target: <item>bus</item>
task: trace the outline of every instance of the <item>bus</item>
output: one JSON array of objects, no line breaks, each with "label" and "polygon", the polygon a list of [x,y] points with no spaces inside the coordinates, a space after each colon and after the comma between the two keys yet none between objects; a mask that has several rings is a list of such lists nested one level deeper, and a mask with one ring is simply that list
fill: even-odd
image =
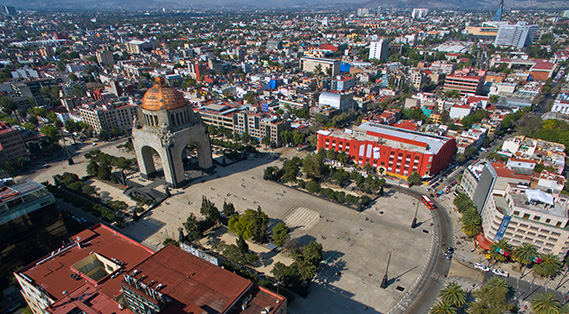
[{"label": "bus", "polygon": [[421,198],[422,202],[430,209],[431,209],[431,210],[435,208],[435,204],[426,196],[424,194]]}]

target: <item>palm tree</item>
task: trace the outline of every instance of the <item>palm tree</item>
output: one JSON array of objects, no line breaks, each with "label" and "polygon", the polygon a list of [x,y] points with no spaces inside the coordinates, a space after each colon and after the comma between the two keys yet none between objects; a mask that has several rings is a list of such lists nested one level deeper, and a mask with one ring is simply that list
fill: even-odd
[{"label": "palm tree", "polygon": [[465,234],[465,235],[469,237],[473,237],[477,235],[481,230],[481,228],[480,223],[470,220],[472,221],[467,221],[463,222],[462,230]]},{"label": "palm tree", "polygon": [[[502,239],[500,241],[492,243],[490,246],[490,252],[492,259],[502,262],[508,260],[510,252],[511,252],[511,247],[507,241],[508,240]],[[498,248],[504,250],[506,255],[504,255],[497,251]]]},{"label": "palm tree", "polygon": [[534,271],[538,274],[545,277],[551,277],[555,276],[560,269],[561,263],[556,255],[550,254],[544,254],[540,257],[542,258],[542,263],[538,264],[533,267]]},{"label": "palm tree", "polygon": [[464,205],[471,201],[469,197],[466,193],[460,193],[454,198],[453,203],[457,208],[458,209],[462,208]]},{"label": "palm tree", "polygon": [[510,289],[510,287],[503,278],[495,277],[493,277],[487,281],[485,285],[485,287],[489,290],[495,290],[507,293]]},{"label": "palm tree", "polygon": [[534,298],[531,303],[531,307],[533,311],[537,314],[558,314],[565,313],[562,311],[562,307],[558,299],[554,297],[551,293],[541,293]]},{"label": "palm tree", "polygon": [[440,291],[439,296],[443,303],[447,303],[457,308],[461,308],[465,304],[466,300],[466,293],[459,284],[455,283],[450,283],[444,288]]},{"label": "palm tree", "polygon": [[451,305],[447,303],[439,301],[431,308],[430,313],[431,314],[455,314],[456,312],[456,308],[455,308]]},{"label": "palm tree", "polygon": [[[516,247],[513,252],[513,256],[515,260],[521,264],[521,265],[526,267],[531,264],[532,260],[531,259],[536,256],[537,256],[537,249],[533,244],[525,242],[520,246]],[[522,274],[523,276],[523,271]]]}]

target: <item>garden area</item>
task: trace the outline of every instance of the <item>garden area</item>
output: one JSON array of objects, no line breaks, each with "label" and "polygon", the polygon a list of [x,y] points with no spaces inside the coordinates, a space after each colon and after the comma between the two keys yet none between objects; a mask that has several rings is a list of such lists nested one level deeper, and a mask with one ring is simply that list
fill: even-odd
[{"label": "garden area", "polygon": [[295,157],[284,162],[282,168],[271,166],[264,169],[264,180],[270,180],[326,198],[331,201],[360,210],[369,205],[375,197],[382,195],[385,180],[374,174],[372,169],[364,167],[365,175],[356,170],[348,171],[344,169],[350,161],[348,155],[344,152],[326,151],[322,149],[315,154],[310,154],[302,159]]}]

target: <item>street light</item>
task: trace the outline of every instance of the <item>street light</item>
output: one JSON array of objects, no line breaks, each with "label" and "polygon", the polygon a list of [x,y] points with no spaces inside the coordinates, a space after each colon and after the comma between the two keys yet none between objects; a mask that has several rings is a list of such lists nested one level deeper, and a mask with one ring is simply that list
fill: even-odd
[{"label": "street light", "polygon": [[415,213],[411,226],[412,229],[416,228],[417,224],[417,216],[419,204],[419,202],[417,199],[417,204]]},{"label": "street light", "polygon": [[391,255],[391,251],[389,254],[388,261],[386,269],[386,271],[382,280],[380,287],[385,289],[387,287],[388,277],[388,270],[390,262]]}]

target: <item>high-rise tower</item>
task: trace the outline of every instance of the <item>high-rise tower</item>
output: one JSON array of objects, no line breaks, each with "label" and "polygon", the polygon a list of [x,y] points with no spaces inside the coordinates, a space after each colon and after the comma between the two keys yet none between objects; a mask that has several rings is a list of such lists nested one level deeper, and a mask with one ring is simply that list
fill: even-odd
[{"label": "high-rise tower", "polygon": [[493,19],[493,21],[498,21],[498,22],[502,21],[502,16],[503,10],[504,0],[500,0],[500,4],[497,10],[496,11],[495,15]]}]

